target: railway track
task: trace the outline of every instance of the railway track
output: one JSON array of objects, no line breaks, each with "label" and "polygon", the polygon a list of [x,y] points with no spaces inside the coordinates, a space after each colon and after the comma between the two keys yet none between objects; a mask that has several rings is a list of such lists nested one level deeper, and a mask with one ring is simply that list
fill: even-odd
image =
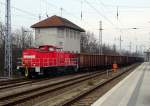
[{"label": "railway track", "polygon": [[[65,80],[59,81],[45,85],[37,87],[33,87],[30,89],[28,89],[12,93],[5,93],[5,95],[1,95],[0,93],[0,105],[8,105],[10,106],[18,104],[30,106],[32,105],[43,106],[43,104],[47,103],[47,102],[48,98],[51,97],[51,98],[48,102],[49,103],[52,105],[59,105],[70,106],[69,104],[73,103],[73,101],[75,101],[81,97],[86,94],[96,86],[100,84],[101,86],[105,84],[103,83],[106,83],[108,79],[110,80],[116,77],[113,76],[117,76],[117,74],[121,75],[126,72],[124,71],[129,69],[124,68],[123,71],[119,71],[119,73],[114,73],[111,78],[109,78],[106,76],[106,72],[102,72],[102,73],[97,72],[90,74],[85,75],[72,78],[70,76],[70,78]],[[94,83],[93,85],[91,82],[92,80]],[[132,68],[133,66],[132,67],[128,67],[128,68]],[[94,88],[96,89],[98,87]],[[111,77],[111,72],[110,75]],[[66,99],[61,99],[64,98]],[[46,98],[46,102],[45,100]],[[81,86],[83,87],[80,87]],[[75,93],[76,92],[78,93]]]},{"label": "railway track", "polygon": [[38,87],[32,88],[33,89],[24,90],[12,93],[5,93],[5,95],[1,95],[0,98],[0,105],[13,105],[23,102],[23,101],[31,99],[40,95],[46,94],[46,93],[55,91],[63,88],[73,84],[81,82],[88,79],[93,78],[97,76],[105,73],[106,72],[99,73],[101,72],[97,72],[95,73],[91,73],[86,75],[78,76],[80,77],[71,78],[67,80],[59,81],[57,83],[53,83]]},{"label": "railway track", "polygon": [[79,75],[80,76],[84,75],[82,76],[86,75],[86,73],[82,74],[84,73],[77,73],[74,75],[67,75],[55,77],[44,78],[40,79],[27,79],[23,78],[19,79],[15,79],[3,81],[0,82],[0,90],[6,89],[9,88],[18,87],[23,85],[24,86],[29,84],[33,84],[38,82],[47,81],[52,80],[50,81],[62,79],[64,78],[78,76]]},{"label": "railway track", "polygon": [[4,80],[0,81],[0,86],[6,85],[14,83],[18,83],[26,80],[24,79],[26,78],[21,78],[19,79],[12,79]]},{"label": "railway track", "polygon": [[[109,89],[107,88],[109,85],[112,87],[115,85],[110,85],[110,84],[114,82],[112,81],[118,80],[117,83],[118,82],[122,79],[124,79],[120,77],[123,76],[123,77],[127,76],[125,74],[129,75],[127,74],[131,73],[129,71],[134,69],[134,68],[138,66],[136,65],[132,67],[130,67],[125,71],[124,71],[113,77],[109,78],[108,79],[103,81],[87,90],[84,90],[86,91],[80,93],[80,94],[75,96],[72,98],[70,98],[70,99],[59,104],[58,105],[58,106],[62,105],[60,106],[90,106],[94,101],[100,97],[100,94],[101,94],[101,95],[105,93],[105,90],[103,89]],[[98,92],[102,92],[99,94],[98,93]],[[116,82],[114,83],[116,84]],[[107,87],[105,87],[106,85]]]},{"label": "railway track", "polygon": [[1,85],[0,86],[0,90],[9,88],[14,87],[20,86],[23,85],[37,82],[45,80],[46,79],[36,80],[31,80],[21,79],[17,79],[19,80],[11,81],[6,81],[6,83],[4,83]]},{"label": "railway track", "polygon": [[[30,82],[33,82],[33,83],[38,81],[43,81],[43,80],[51,79],[55,77],[49,77],[49,78],[40,78],[40,79],[26,79],[26,78],[8,79],[8,80],[2,80],[0,81],[0,88],[1,86],[7,86],[8,85],[9,87],[11,87],[11,85],[13,85],[13,84],[17,86],[17,84],[20,85],[20,83],[23,83],[23,84],[30,83]],[[68,76],[68,75],[64,75],[64,76]],[[62,76],[59,76],[62,77]],[[6,88],[7,88],[7,87]],[[0,89],[1,89],[1,88]]]}]

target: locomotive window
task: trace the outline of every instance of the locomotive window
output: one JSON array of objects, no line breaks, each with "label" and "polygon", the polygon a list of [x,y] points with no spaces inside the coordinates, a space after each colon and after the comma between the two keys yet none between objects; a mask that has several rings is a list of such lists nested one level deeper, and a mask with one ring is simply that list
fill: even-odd
[{"label": "locomotive window", "polygon": [[49,48],[49,51],[54,51],[54,48]]},{"label": "locomotive window", "polygon": [[45,50],[47,48],[44,47],[40,47],[40,50]]},{"label": "locomotive window", "polygon": [[63,51],[63,49],[62,48],[58,48],[55,50],[59,51]]}]

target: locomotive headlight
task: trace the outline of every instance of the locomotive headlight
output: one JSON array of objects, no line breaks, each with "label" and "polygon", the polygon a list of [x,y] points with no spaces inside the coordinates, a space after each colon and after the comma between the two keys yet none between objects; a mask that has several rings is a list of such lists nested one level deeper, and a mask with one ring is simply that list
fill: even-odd
[{"label": "locomotive headlight", "polygon": [[35,58],[35,55],[24,55],[23,57],[28,59],[32,59]]}]

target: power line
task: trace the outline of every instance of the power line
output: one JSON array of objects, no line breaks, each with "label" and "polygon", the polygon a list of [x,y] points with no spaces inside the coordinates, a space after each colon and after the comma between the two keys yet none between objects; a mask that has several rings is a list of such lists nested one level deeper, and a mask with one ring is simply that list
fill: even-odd
[{"label": "power line", "polygon": [[[119,22],[121,26],[123,26],[122,22],[121,21],[119,17],[120,14],[119,14],[119,6],[118,5],[114,7],[117,7],[117,11],[116,11],[116,18],[117,18],[117,22]],[[101,6],[102,5],[104,8],[106,8],[105,4],[101,0],[97,0]],[[105,12],[105,11],[104,12]],[[118,26],[117,26],[118,27]],[[118,29],[119,29],[119,28]]]},{"label": "power line", "polygon": [[[134,5],[119,5],[117,2],[112,4],[106,4],[101,1],[99,1],[103,3],[101,4],[104,5],[106,7],[116,7],[116,3],[119,7],[126,8],[150,8],[150,6],[146,6]],[[91,2],[91,3],[95,3],[96,4],[95,2]],[[114,6],[114,4],[115,4],[115,5]]]},{"label": "power line", "polygon": [[[80,17],[82,16],[78,17],[72,13],[67,11],[66,9],[62,7],[60,8],[63,8],[63,12],[64,12],[72,17],[77,20],[81,21],[81,18]],[[43,2],[47,4],[51,7],[52,6],[56,9],[60,10],[61,9],[57,6],[47,1],[42,0],[44,1]],[[86,20],[82,20],[83,23],[87,24],[89,23],[84,21]]]},{"label": "power line", "polygon": [[[61,9],[57,6],[47,1],[43,0],[43,2],[49,5],[49,7],[54,7],[54,8],[59,10]],[[80,18],[69,12],[65,9],[66,8],[61,7],[65,13],[67,13],[69,15],[73,16],[73,18],[77,19],[81,19]]]},{"label": "power line", "polygon": [[59,8],[55,5],[51,3],[46,0],[42,0],[44,3],[54,7],[54,8],[58,9]]},{"label": "power line", "polygon": [[[125,5],[118,5],[119,7],[126,8],[150,8],[149,6],[137,6],[131,5],[133,6]],[[111,7],[116,7],[116,5],[105,4],[103,3],[104,6]]]},{"label": "power line", "polygon": [[23,16],[25,19],[29,19],[28,21],[32,20],[31,19],[35,19],[33,20],[38,19],[37,17],[27,16],[22,15],[20,14],[16,14],[12,13],[12,16],[16,18],[17,17],[18,19],[18,17],[22,19]]},{"label": "power line", "polygon": [[[23,13],[27,14],[29,18],[30,17],[33,17],[33,19],[38,19],[39,17],[40,16],[40,18],[45,18],[41,16],[42,15],[37,16],[39,15],[33,13],[19,8],[12,6],[11,7],[11,8],[20,12]],[[81,20],[80,19],[80,18],[69,12],[65,9],[63,7],[63,11],[74,18],[75,19]],[[59,8],[55,5],[48,2],[46,2],[44,3],[49,4],[50,7],[53,7],[57,9],[61,9]],[[6,3],[2,2],[0,2],[0,4],[5,6]],[[18,16],[20,15],[15,15]],[[84,22],[85,24],[85,21],[83,21]],[[45,0],[41,0],[43,1]],[[13,16],[14,16],[14,15],[13,14]],[[21,18],[22,18],[22,17],[21,16]],[[30,18],[30,19],[31,19],[32,18]],[[87,24],[88,23],[86,23],[86,24]]]},{"label": "power line", "polygon": [[[24,14],[28,14],[24,16],[23,17],[26,17],[25,19],[28,19],[26,18],[31,19],[29,20],[33,19],[34,19],[34,20],[39,18],[38,15],[37,15],[33,13],[19,8],[12,6],[9,7]],[[1,2],[0,3],[0,4],[5,6],[6,4],[7,3]],[[12,14],[14,15],[12,16],[21,16],[22,19],[22,17],[21,15]],[[18,18],[19,17],[17,17],[17,18]]]},{"label": "power line", "polygon": [[[12,6],[11,7],[11,8],[21,12],[29,15],[33,17],[36,17],[37,19],[38,15],[25,10]],[[7,4],[3,2],[0,2],[0,4],[5,5]]]},{"label": "power line", "polygon": [[95,7],[90,3],[86,0],[84,0],[85,2],[86,3],[94,10],[102,17],[108,22],[112,25],[114,26],[114,24],[104,15]]},{"label": "power line", "polygon": [[[120,23],[121,26],[123,26],[119,18],[119,10],[118,6],[116,6],[117,8],[116,16],[117,20],[118,23],[119,21],[118,25]],[[105,4],[100,0],[96,0],[105,8],[106,8]],[[121,34],[120,36],[120,53],[121,51],[121,42],[122,44]],[[121,30],[120,31],[120,32],[124,33],[123,32],[119,27],[117,24],[117,29]]]}]

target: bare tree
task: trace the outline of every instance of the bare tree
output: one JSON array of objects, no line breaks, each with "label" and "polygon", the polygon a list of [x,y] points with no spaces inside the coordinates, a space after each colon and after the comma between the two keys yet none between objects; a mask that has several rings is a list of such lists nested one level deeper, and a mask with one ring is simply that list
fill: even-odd
[{"label": "bare tree", "polygon": [[[99,53],[99,44],[95,37],[94,38],[94,34],[90,32],[85,32],[87,33],[83,33],[81,36],[81,54],[82,52],[85,53]],[[116,45],[111,46],[107,44],[103,44],[102,46],[103,54],[110,55],[119,55],[119,52],[117,50]],[[128,51],[123,51],[125,52],[122,54],[127,55],[129,56],[129,53],[126,52]]]},{"label": "bare tree", "polygon": [[[16,59],[20,57],[21,57],[22,51],[24,48],[28,48],[32,46],[33,44],[32,45],[33,40],[33,36],[32,31],[28,30],[30,29],[24,28],[24,33],[22,33],[22,29],[17,29],[14,31],[12,31],[12,52],[13,56],[12,54],[13,58],[12,56],[13,65],[13,69],[15,69],[17,64],[16,64],[18,60]],[[2,71],[4,68],[4,47],[5,39],[4,41],[5,37],[4,39],[5,26],[0,22],[0,61],[1,59],[0,64],[0,75],[2,75]]]}]

